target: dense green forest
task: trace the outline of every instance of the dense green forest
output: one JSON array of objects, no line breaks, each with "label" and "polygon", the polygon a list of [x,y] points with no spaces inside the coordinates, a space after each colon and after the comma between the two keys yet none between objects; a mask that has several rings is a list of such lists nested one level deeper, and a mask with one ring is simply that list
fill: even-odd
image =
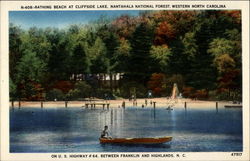
[{"label": "dense green forest", "polygon": [[242,92],[242,70],[241,15],[240,11],[212,10],[204,11],[143,11],[137,16],[124,15],[113,19],[102,17],[97,21],[82,25],[72,25],[64,29],[52,28],[39,28],[33,27],[25,30],[14,24],[10,24],[9,31],[9,62],[10,84],[10,99],[35,100],[76,100],[88,97],[109,98],[114,99],[118,97],[129,98],[133,93],[138,97],[147,97],[147,93],[150,89],[155,97],[165,97],[170,95],[173,84],[177,83],[179,90],[183,96],[188,98],[209,99],[241,100]]}]

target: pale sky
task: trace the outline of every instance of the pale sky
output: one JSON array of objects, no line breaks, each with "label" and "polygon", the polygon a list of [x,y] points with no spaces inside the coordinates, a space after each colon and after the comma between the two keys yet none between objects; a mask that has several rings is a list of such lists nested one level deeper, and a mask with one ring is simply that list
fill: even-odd
[{"label": "pale sky", "polygon": [[13,11],[9,12],[9,21],[14,24],[20,26],[25,29],[32,27],[44,28],[49,27],[64,28],[72,24],[85,24],[92,21],[96,20],[100,18],[100,16],[105,16],[109,18],[115,18],[120,16],[126,14],[133,16],[137,16],[138,15],[140,11],[133,10],[129,10],[103,11],[97,10],[95,11]]}]

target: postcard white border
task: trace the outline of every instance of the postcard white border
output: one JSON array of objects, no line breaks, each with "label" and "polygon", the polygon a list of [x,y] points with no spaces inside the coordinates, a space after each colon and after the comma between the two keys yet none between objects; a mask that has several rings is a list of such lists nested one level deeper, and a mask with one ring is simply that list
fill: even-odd
[{"label": "postcard white border", "polygon": [[[64,159],[52,158],[53,154],[57,155],[80,154],[80,153],[9,153],[9,107],[8,96],[9,92],[8,63],[8,27],[9,23],[8,14],[9,11],[26,11],[19,6],[32,5],[70,5],[93,4],[95,5],[100,4],[168,4],[177,4],[217,4],[226,5],[225,10],[242,10],[242,37],[243,45],[242,43],[243,50],[242,54],[243,62],[243,151],[242,156],[231,156],[232,152],[170,152],[166,154],[177,154],[184,155],[187,157],[171,158],[173,157],[159,158],[114,158],[114,160],[236,160],[234,161],[245,160],[245,161],[249,160],[249,90],[249,20],[249,1],[32,1],[1,1],[1,24],[1,37],[0,52],[1,50],[0,61],[1,68],[0,75],[1,81],[0,92],[1,100],[0,104],[1,114],[0,118],[1,120],[1,156],[0,160],[7,161],[28,161],[32,160],[36,161],[45,160],[113,160],[112,158],[90,158]],[[178,8],[170,10],[201,10],[199,7],[198,9],[192,8]],[[120,153],[81,153],[83,154],[122,154]],[[130,9],[126,7],[121,9],[113,9],[114,10],[139,10],[134,8]],[[154,8],[150,9],[145,9],[141,8],[140,10],[163,10],[165,8],[159,9]],[[221,9],[219,8],[204,8],[208,10],[211,9]],[[63,9],[64,11],[73,9]],[[32,11],[41,11],[40,9]],[[97,10],[104,10],[102,9],[94,9]],[[51,9],[47,10],[51,12]],[[132,154],[138,154],[137,152]],[[105,9],[108,10],[113,10],[111,9]]]}]

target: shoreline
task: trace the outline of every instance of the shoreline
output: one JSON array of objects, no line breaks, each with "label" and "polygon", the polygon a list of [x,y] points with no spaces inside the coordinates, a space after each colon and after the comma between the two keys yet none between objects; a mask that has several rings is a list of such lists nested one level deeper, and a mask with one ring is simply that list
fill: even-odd
[{"label": "shoreline", "polygon": [[[145,108],[153,108],[154,106],[154,101],[155,103],[155,108],[165,108],[169,107],[174,108],[185,108],[185,104],[186,104],[186,108],[196,108],[200,109],[215,108],[226,108],[223,106],[228,105],[236,105],[229,101],[213,101],[199,100],[195,100],[182,98],[176,99],[156,98],[148,99],[150,98],[145,99],[141,99],[141,98],[136,100],[137,104],[133,105],[133,101],[126,99],[109,100],[105,100],[85,101],[32,101],[21,101],[20,103],[20,107],[23,108],[65,108],[78,107],[85,108],[85,103],[97,103],[96,107],[94,108],[103,108],[103,105],[106,109],[107,108],[107,104],[109,104],[109,108],[117,108],[122,107],[122,103],[125,102],[125,107],[133,107],[142,108],[143,105],[144,107]],[[19,108],[19,102],[15,100],[13,105],[12,102],[9,102],[9,107],[12,108]],[[144,100],[147,100],[147,104],[146,106],[146,101]]]}]

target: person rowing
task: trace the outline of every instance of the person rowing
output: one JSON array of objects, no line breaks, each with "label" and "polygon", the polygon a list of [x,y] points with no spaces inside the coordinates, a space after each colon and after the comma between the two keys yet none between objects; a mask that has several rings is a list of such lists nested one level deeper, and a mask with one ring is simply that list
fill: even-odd
[{"label": "person rowing", "polygon": [[104,129],[101,134],[101,138],[103,138],[112,139],[112,138],[109,134],[108,130],[108,126],[106,125],[105,124]]}]

